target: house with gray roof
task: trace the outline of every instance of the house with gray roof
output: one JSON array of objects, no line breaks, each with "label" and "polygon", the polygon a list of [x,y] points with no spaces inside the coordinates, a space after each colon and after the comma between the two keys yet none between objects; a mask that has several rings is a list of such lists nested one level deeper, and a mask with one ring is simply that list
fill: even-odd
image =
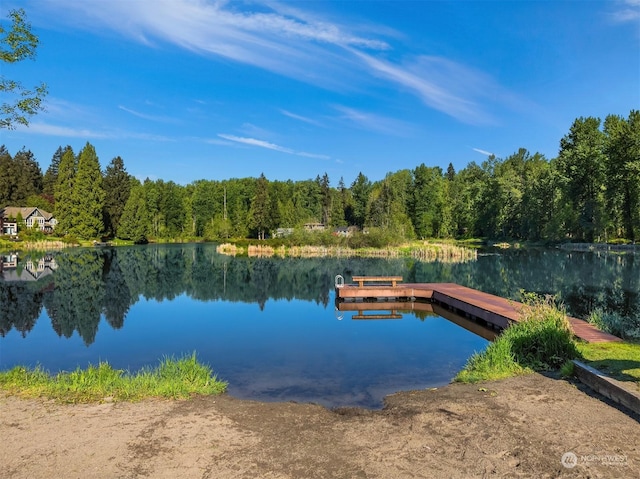
[{"label": "house with gray roof", "polygon": [[23,225],[29,228],[37,228],[42,231],[47,232],[53,231],[57,222],[52,214],[38,207],[15,207],[10,206],[0,209],[0,234],[5,235],[17,235],[19,226],[18,222],[21,217]]}]

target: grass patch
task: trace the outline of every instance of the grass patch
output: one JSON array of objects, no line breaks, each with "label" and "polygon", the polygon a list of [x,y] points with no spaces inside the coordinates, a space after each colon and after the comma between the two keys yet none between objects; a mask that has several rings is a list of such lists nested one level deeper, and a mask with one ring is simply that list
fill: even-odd
[{"label": "grass patch", "polygon": [[144,368],[133,374],[123,370],[114,369],[106,362],[69,372],[62,372],[55,375],[51,375],[39,367],[32,369],[17,367],[5,372],[0,372],[0,388],[6,392],[24,397],[44,397],[70,403],[100,402],[106,400],[115,400],[134,401],[154,397],[181,399],[196,394],[208,395],[223,393],[226,389],[227,383],[217,379],[210,367],[197,362],[196,353],[178,358],[165,357],[156,368]]},{"label": "grass patch", "polygon": [[454,381],[473,383],[480,381],[500,379],[528,372],[559,369],[566,361],[581,356],[564,311],[555,306],[550,299],[528,297],[520,315],[520,321],[510,326],[483,352],[474,354],[468,361],[463,370],[459,372]]},{"label": "grass patch", "polygon": [[610,343],[580,343],[578,347],[583,357],[584,361],[593,367],[618,380],[635,382],[640,390],[640,344],[624,342],[612,342]]}]

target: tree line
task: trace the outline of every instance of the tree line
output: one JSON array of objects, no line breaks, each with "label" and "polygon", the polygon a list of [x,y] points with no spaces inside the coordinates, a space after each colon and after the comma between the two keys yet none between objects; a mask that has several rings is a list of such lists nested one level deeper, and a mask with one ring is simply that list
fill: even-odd
[{"label": "tree line", "polygon": [[187,185],[161,180],[138,180],[127,172],[122,158],[116,156],[102,172],[95,149],[89,142],[76,154],[70,146],[58,148],[44,176],[32,152],[24,149],[12,156],[4,146],[0,147],[0,206],[37,206],[54,213],[58,221],[55,234],[87,239],[106,237],[144,242],[150,239],[201,238],[213,240],[232,238],[267,238],[281,228],[299,228],[308,223],[322,223],[330,230],[344,225],[383,233],[388,242],[420,238],[449,238],[484,237],[494,239],[545,241],[636,241],[640,236],[640,111],[632,110],[627,118],[609,114],[603,123],[595,117],[577,118],[561,141],[558,156],[550,160],[541,154],[522,149],[505,158],[491,156],[480,164],[472,162],[457,173],[451,164],[446,170],[422,164],[411,170],[406,169],[388,173],[383,180],[371,182],[362,171],[348,186],[342,177],[333,187],[327,174],[303,181],[269,180],[265,177],[218,180],[197,180]]}]

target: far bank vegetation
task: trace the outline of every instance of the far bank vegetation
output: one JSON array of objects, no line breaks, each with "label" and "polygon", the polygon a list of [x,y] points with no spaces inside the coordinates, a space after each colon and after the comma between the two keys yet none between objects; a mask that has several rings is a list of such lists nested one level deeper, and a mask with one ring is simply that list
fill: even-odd
[{"label": "far bank vegetation", "polygon": [[[611,114],[604,119],[578,117],[560,140],[558,157],[550,159],[522,148],[503,159],[492,155],[480,164],[471,162],[457,172],[452,163],[446,168],[423,165],[388,173],[384,178],[373,182],[362,171],[349,183],[342,178],[330,179],[327,173],[305,180],[268,180],[265,176],[220,180],[201,179],[185,185],[159,179],[139,181],[127,172],[122,158],[114,157],[102,171],[96,150],[89,142],[76,153],[70,145],[56,150],[44,175],[33,153],[25,148],[12,155],[4,146],[0,147],[0,206],[36,206],[53,213],[58,222],[53,235],[72,243],[89,240],[112,240],[116,238],[137,243],[153,241],[213,241],[222,243],[251,238],[263,241],[266,237],[275,250],[281,245],[271,244],[281,230],[302,232],[310,225],[334,235],[349,227],[378,233],[356,236],[347,246],[352,249],[396,247],[414,240],[482,238],[520,242],[568,242],[629,244],[639,241],[640,231],[640,110],[631,110],[627,118]],[[28,239],[31,233],[25,225],[18,234]]]},{"label": "far bank vegetation", "polygon": [[281,257],[302,258],[325,257],[369,257],[392,258],[409,257],[426,262],[437,261],[451,263],[458,263],[477,260],[477,253],[475,249],[443,243],[439,244],[422,242],[416,242],[396,247],[391,246],[379,248],[352,248],[348,246],[333,245],[329,246],[287,246],[283,245],[275,247],[269,245],[255,244],[244,247],[229,243],[220,244],[217,248],[218,253],[234,256],[245,254],[250,257]]}]

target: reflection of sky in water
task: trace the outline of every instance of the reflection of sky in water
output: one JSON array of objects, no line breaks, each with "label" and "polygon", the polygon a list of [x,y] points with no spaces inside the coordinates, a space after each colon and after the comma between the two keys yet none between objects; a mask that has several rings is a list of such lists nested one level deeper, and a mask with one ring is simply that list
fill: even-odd
[{"label": "reflection of sky in water", "polygon": [[179,355],[196,351],[200,360],[211,365],[220,378],[229,381],[229,393],[238,397],[262,400],[292,400],[318,403],[329,406],[345,405],[380,406],[384,396],[395,391],[445,385],[449,382],[474,351],[484,349],[487,341],[440,317],[430,315],[423,321],[406,312],[401,320],[352,321],[352,312],[346,312],[342,321],[336,319],[332,297],[328,308],[309,301],[268,300],[262,312],[255,303],[217,301],[199,302],[183,295],[171,301],[149,301],[142,299],[129,309],[123,329],[114,330],[102,319],[94,343],[87,347],[76,333],[69,339],[57,337],[44,310],[33,330],[24,339],[15,329],[0,341],[0,367],[7,368],[17,364],[41,364],[48,370],[71,369],[106,359],[113,367],[135,370],[146,365],[152,365],[165,355]]}]

